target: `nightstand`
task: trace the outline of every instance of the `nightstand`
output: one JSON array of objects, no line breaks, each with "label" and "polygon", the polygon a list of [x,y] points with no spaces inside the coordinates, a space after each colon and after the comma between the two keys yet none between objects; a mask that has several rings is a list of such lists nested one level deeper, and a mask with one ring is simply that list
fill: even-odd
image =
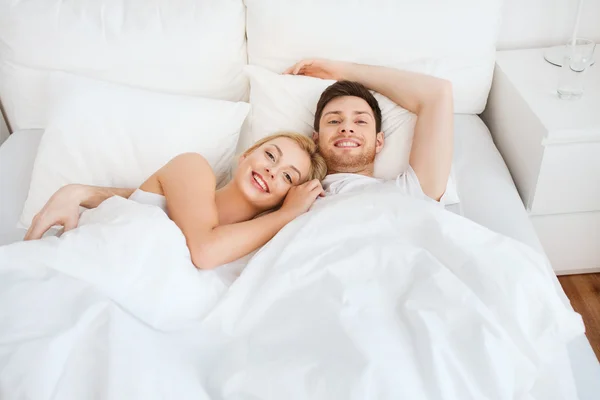
[{"label": "nightstand", "polygon": [[[600,63],[596,63],[587,71],[584,96],[579,100],[560,100],[556,93],[560,68],[547,63],[543,57],[543,49],[522,50],[497,52],[493,82],[487,106],[482,117],[492,134],[493,138],[509,169],[532,222],[556,273],[565,274],[600,271]],[[600,59],[600,45],[596,48],[595,60]]]}]

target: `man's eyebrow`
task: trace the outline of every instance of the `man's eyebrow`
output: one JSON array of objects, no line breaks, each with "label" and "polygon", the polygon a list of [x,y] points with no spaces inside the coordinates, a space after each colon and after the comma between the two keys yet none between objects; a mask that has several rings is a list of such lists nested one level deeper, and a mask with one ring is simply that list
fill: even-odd
[{"label": "man's eyebrow", "polygon": [[[352,112],[356,115],[362,114],[366,114],[372,117],[374,116],[368,111],[354,111]],[[337,111],[330,111],[322,115],[324,117],[330,114],[334,114],[341,115],[342,113],[342,111],[335,110]]]},{"label": "man's eyebrow", "polygon": [[354,111],[355,116],[356,115],[365,114],[371,116],[369,117],[373,117],[371,113],[367,111]]}]

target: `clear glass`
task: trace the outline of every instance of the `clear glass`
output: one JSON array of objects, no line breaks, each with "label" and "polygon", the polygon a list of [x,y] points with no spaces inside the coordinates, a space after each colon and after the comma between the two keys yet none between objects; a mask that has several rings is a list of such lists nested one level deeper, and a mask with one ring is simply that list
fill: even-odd
[{"label": "clear glass", "polygon": [[565,47],[564,60],[560,71],[558,87],[557,89],[558,97],[562,99],[579,99],[583,96],[584,90],[584,79],[586,72],[592,63],[594,53],[595,45],[593,41],[586,39],[576,39],[575,44],[570,43]]}]

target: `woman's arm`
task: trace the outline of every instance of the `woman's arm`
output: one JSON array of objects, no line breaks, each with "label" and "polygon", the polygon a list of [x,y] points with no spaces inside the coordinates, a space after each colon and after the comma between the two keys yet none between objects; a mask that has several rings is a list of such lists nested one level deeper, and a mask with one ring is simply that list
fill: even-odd
[{"label": "woman's arm", "polygon": [[69,184],[58,190],[35,216],[23,240],[34,240],[39,239],[53,226],[63,226],[65,232],[77,227],[79,219],[79,207],[92,208],[96,207],[105,200],[115,195],[127,198],[133,193],[134,189],[127,189],[91,186],[75,184]]},{"label": "woman's arm", "polygon": [[89,209],[95,208],[108,198],[115,196],[119,196],[125,198],[129,198],[136,189],[126,188],[100,187],[95,186],[77,185],[75,186],[79,186],[80,193],[79,194],[79,205]]},{"label": "woman's arm", "polygon": [[232,224],[219,226],[218,213],[215,201],[215,177],[208,162],[199,154],[187,153],[174,158],[157,173],[157,177],[167,201],[167,209],[169,216],[183,232],[194,264],[198,269],[210,269],[243,257],[266,243],[284,226],[296,217],[306,211],[314,201],[323,192],[319,180],[311,181],[291,189],[283,205],[279,210],[251,220]]}]

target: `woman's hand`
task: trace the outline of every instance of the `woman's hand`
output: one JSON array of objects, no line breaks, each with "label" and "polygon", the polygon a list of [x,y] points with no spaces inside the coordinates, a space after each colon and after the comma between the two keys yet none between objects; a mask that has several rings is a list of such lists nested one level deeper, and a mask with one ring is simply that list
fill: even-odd
[{"label": "woman's hand", "polygon": [[350,73],[354,64],[346,62],[321,59],[306,59],[300,61],[283,72],[285,74],[301,75],[333,80],[350,80]]},{"label": "woman's hand", "polygon": [[303,184],[291,188],[286,196],[286,197],[280,210],[284,212],[289,212],[294,218],[306,212],[312,205],[319,196],[324,196],[325,194],[321,183],[318,179],[314,179]]},{"label": "woman's hand", "polygon": [[66,185],[60,189],[52,196],[41,210],[34,217],[31,225],[23,240],[34,240],[39,239],[54,225],[63,226],[65,232],[77,227],[79,220],[79,208],[81,201],[81,187],[78,185]]}]

